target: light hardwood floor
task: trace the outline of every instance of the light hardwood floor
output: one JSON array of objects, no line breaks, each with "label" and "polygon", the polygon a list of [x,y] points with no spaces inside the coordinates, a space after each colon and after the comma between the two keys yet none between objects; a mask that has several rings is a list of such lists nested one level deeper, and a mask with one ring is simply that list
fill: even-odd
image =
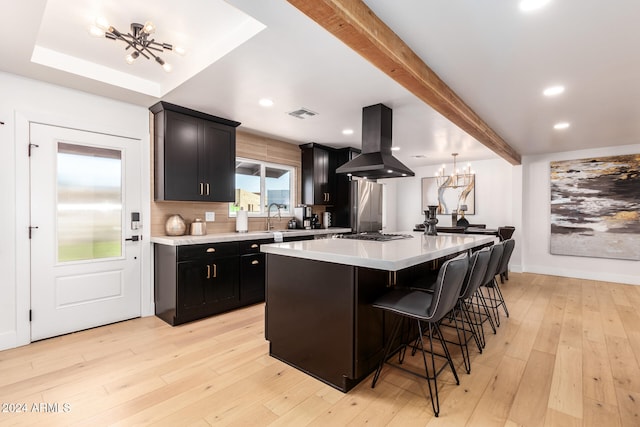
[{"label": "light hardwood floor", "polygon": [[[438,379],[441,386],[441,416],[434,419],[425,384],[419,379],[396,369],[385,369],[375,390],[370,388],[370,377],[346,395],[268,356],[268,344],[264,338],[264,305],[258,305],[174,328],[154,317],[142,318],[42,341],[20,348],[0,352],[0,401],[5,409],[26,408],[27,413],[0,413],[0,425],[122,425],[205,426],[210,425],[339,426],[344,425],[445,426],[639,426],[640,415],[640,287],[541,275],[512,273],[509,281],[502,288],[512,316],[504,319],[496,335],[489,333],[483,355],[472,347],[472,374],[463,373],[461,357],[456,356],[461,382],[457,387],[448,372]],[[36,414],[36,409],[53,411]]]}]

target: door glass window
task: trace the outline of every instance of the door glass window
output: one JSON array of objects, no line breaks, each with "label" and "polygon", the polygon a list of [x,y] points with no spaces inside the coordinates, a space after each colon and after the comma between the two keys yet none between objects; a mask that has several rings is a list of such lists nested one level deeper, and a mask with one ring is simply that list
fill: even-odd
[{"label": "door glass window", "polygon": [[57,262],[65,262],[118,257],[122,256],[122,238],[123,226],[122,203],[122,157],[120,151],[65,143],[59,143],[57,157]]}]

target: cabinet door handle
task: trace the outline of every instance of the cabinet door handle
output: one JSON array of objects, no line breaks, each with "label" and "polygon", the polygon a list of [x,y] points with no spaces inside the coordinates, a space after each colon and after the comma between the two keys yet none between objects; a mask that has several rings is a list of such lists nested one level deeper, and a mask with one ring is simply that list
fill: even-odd
[{"label": "cabinet door handle", "polygon": [[205,278],[210,279],[211,277],[211,269],[210,265],[207,265],[207,277]]},{"label": "cabinet door handle", "polygon": [[206,194],[207,196],[210,195],[210,187],[209,183],[206,183]]},{"label": "cabinet door handle", "polygon": [[207,248],[206,252],[208,253],[212,253],[216,251],[215,248]]},{"label": "cabinet door handle", "polygon": [[252,250],[253,249],[258,248],[259,245],[254,243],[254,244],[251,245]]},{"label": "cabinet door handle", "polygon": [[217,276],[217,265],[215,264],[211,265],[213,266],[213,278],[216,278]]},{"label": "cabinet door handle", "polygon": [[253,265],[258,265],[259,263],[259,261],[258,260],[254,260],[250,263]]},{"label": "cabinet door handle", "polygon": [[201,196],[204,195],[204,185],[202,182],[198,185],[200,185],[200,194]]}]

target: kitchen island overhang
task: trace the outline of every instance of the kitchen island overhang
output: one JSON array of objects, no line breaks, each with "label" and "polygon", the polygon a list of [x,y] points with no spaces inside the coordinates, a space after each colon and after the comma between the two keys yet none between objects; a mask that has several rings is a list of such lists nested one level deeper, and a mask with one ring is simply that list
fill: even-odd
[{"label": "kitchen island overhang", "polygon": [[421,233],[411,233],[412,238],[382,242],[361,241],[346,239],[324,239],[263,245],[260,250],[267,254],[265,325],[265,335],[270,344],[270,355],[291,365],[344,392],[350,390],[374,370],[382,356],[387,322],[381,311],[374,309],[370,304],[390,288],[415,278],[416,271],[430,262],[493,244],[495,238],[488,236],[450,234],[427,236]]}]

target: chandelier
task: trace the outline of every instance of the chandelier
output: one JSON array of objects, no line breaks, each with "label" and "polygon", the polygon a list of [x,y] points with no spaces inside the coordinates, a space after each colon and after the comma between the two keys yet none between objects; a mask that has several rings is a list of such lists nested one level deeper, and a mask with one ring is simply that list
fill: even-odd
[{"label": "chandelier", "polygon": [[446,172],[446,167],[445,163],[435,174],[437,184],[439,188],[451,188],[458,189],[456,188],[466,187],[472,183],[476,172],[472,170],[470,164],[463,168],[461,173],[456,164],[456,157],[460,154],[456,153],[452,153],[453,159],[453,169],[449,176]]},{"label": "chandelier", "polygon": [[131,29],[131,33],[122,33],[100,17],[90,29],[91,34],[99,37],[104,36],[111,40],[121,40],[126,44],[125,50],[131,50],[125,57],[125,61],[129,64],[133,64],[138,57],[142,56],[148,59],[154,59],[166,72],[170,72],[172,68],[170,64],[161,58],[157,53],[168,51],[174,51],[182,55],[185,51],[177,46],[174,50],[173,44],[156,42],[155,39],[150,37],[155,31],[155,27],[153,23],[148,20],[145,24],[133,23],[130,25]]}]

